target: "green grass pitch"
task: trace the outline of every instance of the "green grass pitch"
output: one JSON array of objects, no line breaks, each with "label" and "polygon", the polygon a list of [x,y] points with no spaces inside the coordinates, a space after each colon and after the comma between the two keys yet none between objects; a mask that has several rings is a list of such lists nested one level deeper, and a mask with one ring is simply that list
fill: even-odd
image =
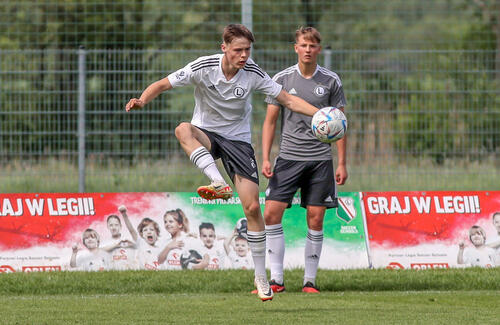
[{"label": "green grass pitch", "polygon": [[276,295],[272,302],[261,302],[256,296],[251,294],[253,271],[230,270],[224,271],[136,271],[85,273],[81,272],[31,273],[0,274],[0,312],[2,324],[454,324],[498,324],[498,307],[500,303],[500,268],[486,269],[472,269],[416,270],[319,270],[317,282],[321,290],[321,294],[305,294],[300,292],[303,270],[288,270],[285,274],[287,291]]}]

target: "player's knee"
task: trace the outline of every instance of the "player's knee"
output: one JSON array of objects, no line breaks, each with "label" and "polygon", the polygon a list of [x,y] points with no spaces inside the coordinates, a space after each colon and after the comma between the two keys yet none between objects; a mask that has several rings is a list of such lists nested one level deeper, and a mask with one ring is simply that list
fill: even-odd
[{"label": "player's knee", "polygon": [[264,212],[264,216],[265,224],[268,225],[273,225],[281,223],[281,218],[276,214],[270,213],[266,211]]},{"label": "player's knee", "polygon": [[191,124],[186,122],[182,122],[176,127],[175,132],[175,136],[180,140],[191,135]]},{"label": "player's knee", "polygon": [[259,212],[261,207],[258,201],[254,202],[251,202],[244,205],[243,208],[246,216],[257,217],[259,216]]},{"label": "player's knee", "polygon": [[317,215],[319,216],[310,216],[308,221],[308,225],[310,229],[314,230],[319,231],[323,229],[323,223],[324,217],[321,215]]},{"label": "player's knee", "polygon": [[280,224],[282,221],[283,214],[286,206],[287,205],[277,204],[268,201],[265,206],[264,213],[263,213],[266,225],[273,225]]}]

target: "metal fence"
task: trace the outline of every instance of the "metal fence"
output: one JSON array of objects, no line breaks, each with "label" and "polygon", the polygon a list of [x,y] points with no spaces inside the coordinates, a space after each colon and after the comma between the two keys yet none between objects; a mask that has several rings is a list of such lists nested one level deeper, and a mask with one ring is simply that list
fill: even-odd
[{"label": "metal fence", "polygon": [[[372,9],[373,21],[385,21],[383,9],[373,9],[368,1],[343,2],[315,1],[285,2],[237,1],[198,2],[194,8],[181,3],[167,14],[184,17],[177,29],[163,35],[169,42],[149,39],[145,27],[131,36],[142,39],[136,48],[127,45],[127,34],[114,31],[110,48],[104,47],[104,30],[92,30],[88,25],[95,20],[76,21],[55,46],[42,39],[51,36],[39,26],[45,26],[41,17],[30,31],[18,24],[17,31],[5,22],[0,23],[5,38],[18,41],[16,46],[0,39],[0,192],[144,191],[191,191],[205,179],[182,152],[173,134],[176,124],[190,119],[194,102],[191,87],[181,88],[162,95],[142,110],[125,114],[124,106],[130,97],[138,96],[148,84],[179,68],[199,56],[217,52],[221,26],[237,20],[253,27],[258,41],[252,54],[255,61],[271,75],[295,63],[296,57],[292,47],[293,29],[310,21],[321,30],[324,38],[321,64],[329,67],[341,76],[348,103],[346,111],[349,122],[348,141],[348,168],[351,176],[343,190],[480,190],[497,189],[500,182],[500,75],[497,45],[485,29],[478,29],[465,46],[457,46],[453,39],[437,38],[430,47],[423,37],[412,37],[406,28],[406,35],[397,33],[398,24],[383,34],[379,29],[368,35],[344,28],[354,25],[353,11],[366,18]],[[434,1],[426,4],[434,7],[433,15],[441,14],[442,19],[452,25],[467,16],[468,12],[452,11],[467,1]],[[394,1],[383,3],[383,7],[391,4],[408,24],[418,22],[424,15],[415,1]],[[265,108],[262,95],[254,95],[253,138],[258,160],[261,154],[260,134]],[[21,22],[23,5],[33,4],[44,6],[45,17],[50,23],[50,6],[68,6],[60,3],[21,1],[16,4],[1,3],[7,12],[15,10]],[[83,5],[84,16],[107,17],[108,1],[90,1]],[[163,22],[161,13],[154,11],[154,5],[164,6],[161,1],[121,1],[127,5],[140,5]],[[325,12],[335,12],[332,17],[346,17],[339,27],[325,18]],[[186,19],[206,21],[204,30]],[[116,13],[131,14],[123,8],[113,7]],[[93,35],[95,42],[90,41],[81,35]],[[165,30],[174,26],[158,24]],[[267,182],[262,177],[262,189]]]}]

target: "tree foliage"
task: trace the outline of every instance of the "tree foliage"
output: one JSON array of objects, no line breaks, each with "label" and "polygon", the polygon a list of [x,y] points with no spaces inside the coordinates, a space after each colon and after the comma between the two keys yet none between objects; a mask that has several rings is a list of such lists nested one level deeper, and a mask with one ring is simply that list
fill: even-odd
[{"label": "tree foliage", "polygon": [[[439,164],[450,158],[479,159],[482,154],[498,154],[500,143],[500,95],[500,10],[498,1],[478,0],[398,0],[380,1],[302,0],[280,1],[253,0],[253,29],[257,39],[254,55],[264,69],[274,72],[294,63],[296,59],[292,49],[294,32],[299,26],[312,25],[321,30],[324,47],[332,47],[332,68],[341,75],[348,100],[354,146],[357,152],[367,151],[366,143],[374,144],[372,150],[391,152],[396,156],[429,157]],[[241,22],[241,2],[236,0],[200,0],[34,1],[0,1],[0,99],[12,107],[2,108],[0,116],[0,152],[75,152],[75,117],[77,106],[78,48],[83,45],[92,55],[87,59],[88,145],[90,151],[109,152],[125,152],[121,135],[129,130],[172,129],[172,120],[187,119],[190,113],[178,113],[193,103],[188,92],[179,94],[175,103],[161,98],[150,115],[138,118],[133,122],[116,116],[126,99],[153,81],[200,55],[219,51],[221,29],[227,24]],[[175,145],[165,144],[146,132],[149,141],[134,144],[150,151],[176,150]],[[58,139],[63,134],[69,134],[74,138],[62,144]],[[103,134],[109,134],[110,139],[103,141]],[[41,111],[43,118],[32,118]]]}]

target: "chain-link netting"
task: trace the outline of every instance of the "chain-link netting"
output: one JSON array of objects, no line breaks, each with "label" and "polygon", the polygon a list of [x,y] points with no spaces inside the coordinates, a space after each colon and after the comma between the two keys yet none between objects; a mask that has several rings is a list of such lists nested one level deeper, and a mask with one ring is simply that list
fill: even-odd
[{"label": "chain-link netting", "polygon": [[[176,124],[190,119],[194,102],[191,87],[176,89],[159,97],[142,110],[126,114],[123,107],[130,97],[137,97],[148,84],[163,77],[199,56],[220,52],[221,32],[227,23],[249,22],[256,37],[252,57],[271,76],[297,61],[293,46],[295,28],[312,24],[321,31],[323,48],[319,63],[338,73],[342,80],[347,100],[346,112],[349,120],[348,143],[348,167],[350,178],[342,190],[477,190],[498,189],[500,144],[500,8],[499,1],[424,0],[357,1],[176,1],[154,0],[132,1],[21,1],[0,2],[0,192],[78,191],[83,174],[85,191],[191,191],[206,180],[183,153],[174,135]],[[253,140],[258,160],[261,154],[260,132],[266,108],[261,94],[253,97]],[[277,139],[272,153],[277,153]]]}]

